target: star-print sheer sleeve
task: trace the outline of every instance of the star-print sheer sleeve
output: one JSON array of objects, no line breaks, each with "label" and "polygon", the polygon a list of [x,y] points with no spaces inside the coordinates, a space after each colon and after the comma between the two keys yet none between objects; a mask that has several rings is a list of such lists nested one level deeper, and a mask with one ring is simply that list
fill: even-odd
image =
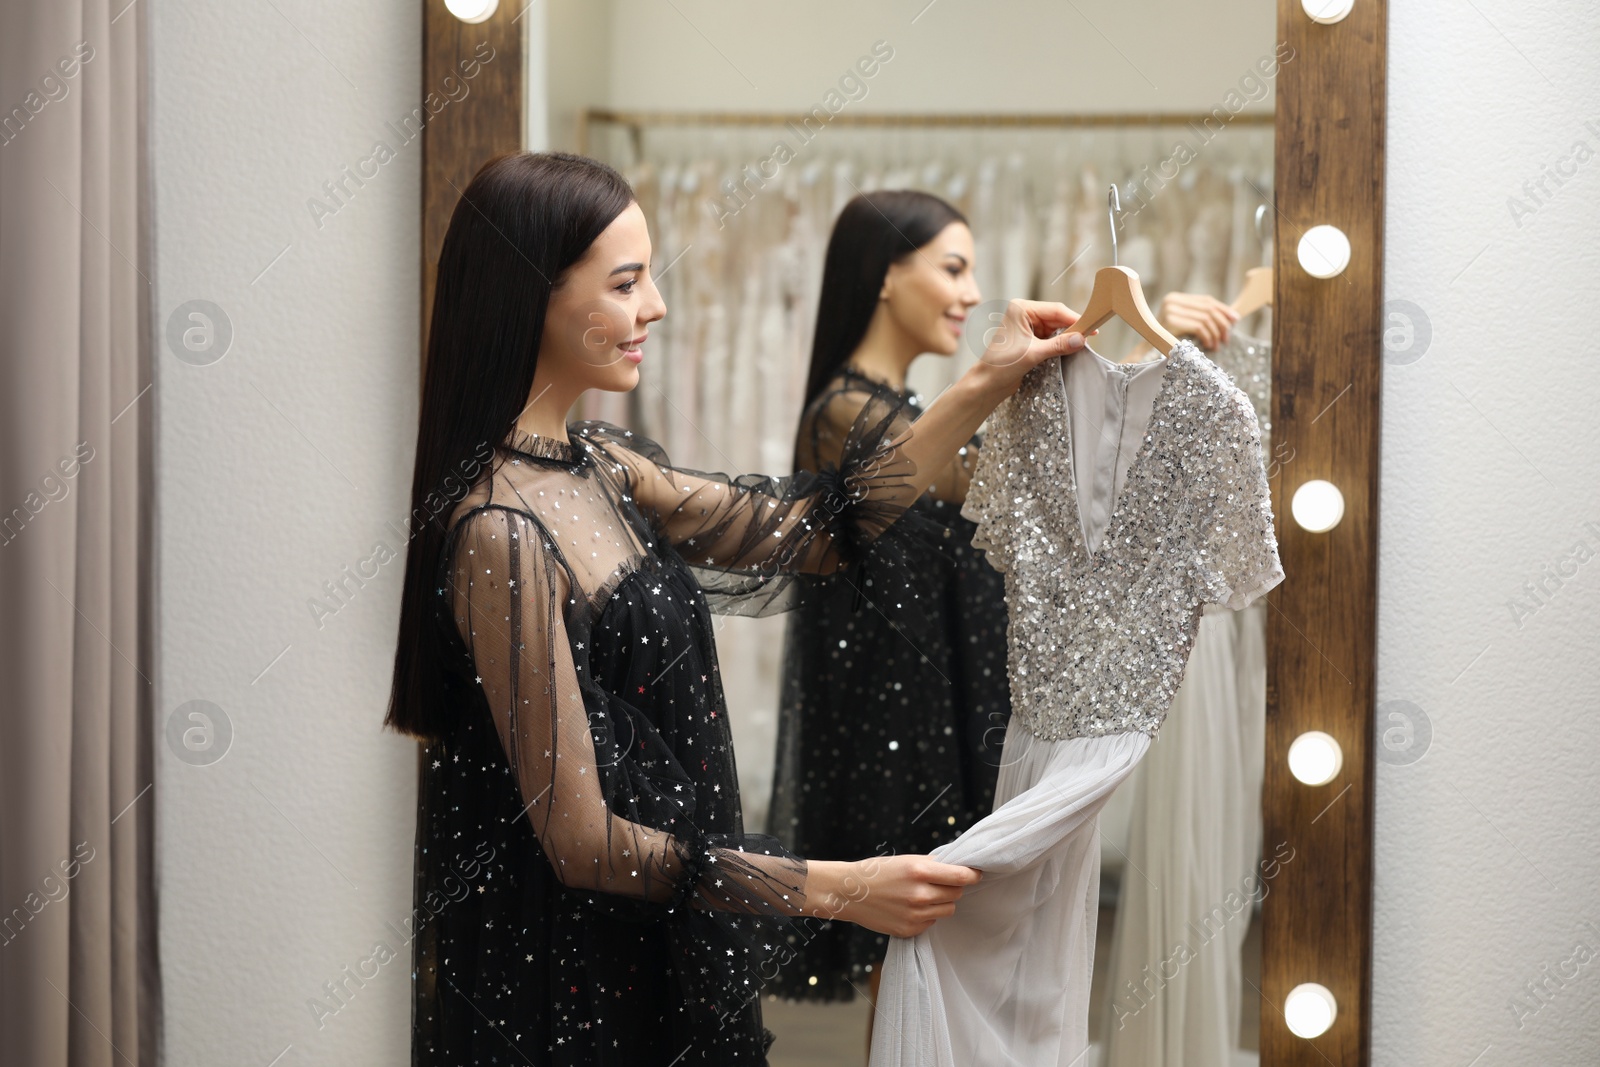
[{"label": "star-print sheer sleeve", "polygon": [[[876,406],[903,406],[908,418],[915,418],[921,411],[920,399],[897,392],[887,385],[847,370],[834,380],[803,412],[796,436],[795,467],[815,471],[842,464],[848,451],[856,413]],[[981,436],[976,436],[932,479],[926,494],[935,499],[958,505],[964,501],[981,446]]]},{"label": "star-print sheer sleeve", "polygon": [[930,496],[950,504],[963,505],[970,489],[972,481],[983,446],[984,434],[974,436],[968,444],[959,449],[956,456],[935,478],[929,488]]},{"label": "star-print sheer sleeve", "polygon": [[805,863],[766,838],[701,832],[696,815],[718,799],[703,796],[645,716],[587,676],[589,643],[569,634],[569,617],[587,610],[586,598],[577,595],[548,536],[537,519],[508,507],[486,506],[465,515],[452,534],[449,577],[456,627],[468,650],[540,845],[559,880],[567,886],[673,907],[688,903],[717,910],[776,915],[798,915],[804,902]]},{"label": "star-print sheer sleeve", "polygon": [[627,923],[660,923],[685,1005],[712,1025],[739,1016],[757,994],[784,926],[806,906],[806,862],[766,836],[743,832],[731,741],[706,608],[681,569],[665,567],[648,554],[625,561],[600,585],[574,560],[614,518],[607,510],[571,513],[606,495],[546,470],[517,486],[517,506],[486,504],[464,510],[447,536],[439,581],[461,655],[462,679],[483,698],[507,759],[507,790],[515,790],[512,822],[527,821],[543,858],[578,910]]},{"label": "star-print sheer sleeve", "polygon": [[1268,481],[1263,464],[1260,429],[1252,403],[1244,392],[1230,388],[1218,416],[1218,430],[1205,454],[1188,456],[1191,461],[1212,464],[1215,490],[1204,503],[1205,511],[1199,523],[1199,561],[1204,601],[1239,611],[1285,579],[1278,553]]},{"label": "star-print sheer sleeve", "polygon": [[[677,624],[651,628],[652,602],[674,594],[678,611],[693,598],[692,591],[644,560],[619,581],[587,588],[564,554],[554,519],[586,490],[547,514],[493,503],[466,510],[449,533],[439,579],[472,682],[486,704],[505,754],[519,805],[556,880],[573,893],[574,906],[601,916],[663,924],[684,1003],[719,1016],[738,1012],[758,994],[764,967],[788,920],[804,911],[807,865],[771,837],[743,832],[730,733],[709,636],[699,640]],[[659,692],[696,707],[674,720],[661,718]]]},{"label": "star-print sheer sleeve", "polygon": [[904,403],[859,396],[840,397],[825,417],[837,427],[842,446],[837,460],[785,477],[709,473],[673,466],[659,446],[641,435],[600,422],[577,423],[571,430],[624,477],[628,493],[663,541],[676,550],[693,569],[714,608],[729,613],[760,615],[793,607],[806,584],[793,581],[798,575],[830,576],[863,559],[868,550],[894,538],[920,536],[911,523],[900,522],[917,498],[908,479],[913,465],[895,446],[909,428],[912,414]]}]

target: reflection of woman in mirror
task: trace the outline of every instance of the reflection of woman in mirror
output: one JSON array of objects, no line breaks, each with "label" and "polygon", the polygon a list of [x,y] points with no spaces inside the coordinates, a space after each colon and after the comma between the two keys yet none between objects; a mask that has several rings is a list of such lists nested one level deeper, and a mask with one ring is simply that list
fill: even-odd
[{"label": "reflection of woman in mirror", "polygon": [[[787,845],[808,856],[842,858],[873,854],[922,854],[953,838],[991,810],[1008,705],[1003,577],[971,547],[974,524],[959,515],[978,443],[975,439],[938,473],[913,507],[935,535],[899,556],[900,542],[870,552],[860,570],[792,615],[787,636],[771,829]],[[925,352],[949,358],[962,342],[964,320],[981,298],[973,273],[974,241],[964,216],[943,200],[922,192],[902,190],[865,193],[844,206],[828,243],[804,410],[796,438],[795,469],[840,463],[846,442],[826,413],[837,404],[906,406],[914,416],[922,401],[905,387],[908,367]],[[787,939],[795,954],[772,985],[776,994],[797,1000],[845,1001],[876,987],[889,939],[861,925],[805,923],[792,926]]]},{"label": "reflection of woman in mirror", "polygon": [[413,917],[413,1062],[762,1063],[770,1037],[761,1024],[758,989],[781,964],[781,922],[796,916],[834,918],[909,937],[947,915],[978,872],[916,855],[809,861],[742,827],[729,727],[712,634],[710,604],[773,609],[859,558],[866,546],[900,536],[894,523],[1031,367],[1082,342],[1076,333],[1041,339],[1077,318],[1062,305],[1015,302],[986,356],[915,420],[888,402],[841,400],[830,413],[844,442],[836,466],[781,478],[705,474],[673,467],[655,443],[606,423],[565,424],[565,415],[588,388],[626,392],[638,384],[648,326],[663,317],[644,216],[624,179],[603,165],[577,156],[516,153],[485,164],[457,204],[439,257],[412,490],[412,518],[389,725],[422,739]]}]

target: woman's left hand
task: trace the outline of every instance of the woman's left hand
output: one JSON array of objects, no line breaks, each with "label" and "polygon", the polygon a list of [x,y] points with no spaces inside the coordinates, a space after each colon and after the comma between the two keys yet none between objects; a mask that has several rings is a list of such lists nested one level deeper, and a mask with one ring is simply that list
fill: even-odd
[{"label": "woman's left hand", "polygon": [[1212,352],[1226,342],[1232,328],[1241,317],[1229,306],[1211,295],[1171,292],[1162,296],[1156,318],[1168,331],[1179,337],[1194,336],[1202,349]]}]

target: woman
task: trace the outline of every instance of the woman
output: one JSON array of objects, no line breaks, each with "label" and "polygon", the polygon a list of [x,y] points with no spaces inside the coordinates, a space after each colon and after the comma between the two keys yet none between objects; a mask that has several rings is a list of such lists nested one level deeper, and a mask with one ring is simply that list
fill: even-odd
[{"label": "woman", "polygon": [[[926,853],[957,835],[992,808],[1000,746],[1009,714],[1003,577],[971,547],[974,524],[959,514],[978,444],[975,438],[936,476],[907,519],[932,535],[902,552],[905,537],[874,547],[856,573],[792,615],[787,638],[771,828],[787,847],[817,859]],[[973,236],[963,215],[943,200],[922,192],[899,190],[858,195],[841,211],[828,244],[806,398],[794,449],[797,470],[840,463],[844,442],[825,415],[833,405],[906,407],[914,418],[922,402],[904,386],[908,368],[924,352],[950,357],[961,343],[966,315],[981,299],[973,274]],[[806,920],[792,925],[786,940],[795,955],[773,982],[773,992],[795,1000],[847,1001],[869,986],[874,997],[889,939],[862,925]]]},{"label": "woman", "polygon": [[836,468],[779,479],[712,475],[672,468],[656,444],[605,423],[564,424],[565,414],[588,388],[625,392],[638,384],[648,326],[664,316],[643,215],[628,186],[612,169],[577,155],[516,153],[488,162],[461,196],[440,253],[411,498],[418,523],[408,554],[393,692],[386,723],[422,740],[415,880],[413,1063],[762,1063],[769,1041],[755,999],[786,918],[827,916],[906,936],[947,915],[978,872],[913,856],[810,862],[743,830],[707,598],[776,598],[803,574],[826,575],[853,561],[892,524],[1032,365],[1078,347],[1078,334],[1050,335],[1076,320],[1064,306],[1016,302],[987,357],[909,427],[897,409],[835,405],[847,445]]}]

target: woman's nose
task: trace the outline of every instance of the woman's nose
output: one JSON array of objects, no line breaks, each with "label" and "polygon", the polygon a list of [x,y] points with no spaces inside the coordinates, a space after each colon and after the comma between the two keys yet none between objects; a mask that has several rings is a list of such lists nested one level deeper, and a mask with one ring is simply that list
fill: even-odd
[{"label": "woman's nose", "polygon": [[640,318],[641,322],[646,324],[664,319],[667,310],[664,300],[661,296],[659,290],[652,280],[649,296],[641,307]]}]

